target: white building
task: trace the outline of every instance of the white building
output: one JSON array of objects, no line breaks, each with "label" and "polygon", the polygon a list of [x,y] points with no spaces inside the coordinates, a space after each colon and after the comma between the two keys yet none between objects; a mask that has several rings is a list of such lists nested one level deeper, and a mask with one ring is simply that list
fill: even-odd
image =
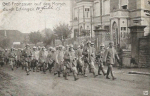
[{"label": "white building", "polygon": [[71,26],[73,30],[72,37],[83,36],[83,32],[90,33],[85,35],[91,35],[89,36],[94,37],[94,31],[95,27],[100,26],[107,30],[106,36],[106,40],[113,40],[115,44],[119,44],[124,45],[128,38],[130,38],[130,31],[128,27],[130,26],[137,25],[144,25],[148,26],[145,29],[145,35],[147,35],[148,34],[150,29],[149,27],[150,21],[150,17],[146,16],[144,10],[150,10],[150,6],[148,3],[149,0],[71,0],[71,14]]}]

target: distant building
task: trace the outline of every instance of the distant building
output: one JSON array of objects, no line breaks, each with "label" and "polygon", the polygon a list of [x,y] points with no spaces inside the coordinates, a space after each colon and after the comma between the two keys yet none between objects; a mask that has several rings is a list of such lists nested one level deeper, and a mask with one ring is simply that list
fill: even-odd
[{"label": "distant building", "polygon": [[12,47],[14,42],[18,42],[22,43],[23,42],[26,35],[25,34],[20,32],[21,31],[15,30],[0,30],[0,41],[5,38],[11,39],[10,40],[10,41]]},{"label": "distant building", "polygon": [[144,25],[148,26],[145,29],[145,35],[147,35],[148,34],[150,29],[149,27],[150,17],[146,16],[144,10],[148,10],[150,9],[150,5],[148,3],[149,0],[71,0],[71,26],[73,30],[72,37],[81,36],[82,34],[82,30],[89,33],[88,34],[92,37],[94,37],[94,31],[95,27],[100,26],[107,30],[106,36],[106,40],[110,40],[110,39],[114,41],[115,45],[119,44],[123,45],[124,41],[126,41],[126,39],[130,38],[130,31],[128,27],[130,26],[137,25]]}]

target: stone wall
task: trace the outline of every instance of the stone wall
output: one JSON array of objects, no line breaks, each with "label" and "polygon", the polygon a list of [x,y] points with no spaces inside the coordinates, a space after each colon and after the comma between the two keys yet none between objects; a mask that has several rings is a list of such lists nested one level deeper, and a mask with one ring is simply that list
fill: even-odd
[{"label": "stone wall", "polygon": [[124,67],[130,67],[131,54],[131,50],[123,50],[123,54],[122,57],[123,55],[122,62]]}]

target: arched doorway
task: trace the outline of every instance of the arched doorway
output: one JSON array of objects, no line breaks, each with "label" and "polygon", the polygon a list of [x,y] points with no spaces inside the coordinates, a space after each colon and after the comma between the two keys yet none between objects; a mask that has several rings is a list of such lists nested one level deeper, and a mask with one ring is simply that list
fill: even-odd
[{"label": "arched doorway", "polygon": [[112,29],[112,34],[113,32],[112,36],[113,35],[114,46],[115,46],[120,43],[118,42],[119,38],[118,31],[118,26],[116,22],[113,22]]}]

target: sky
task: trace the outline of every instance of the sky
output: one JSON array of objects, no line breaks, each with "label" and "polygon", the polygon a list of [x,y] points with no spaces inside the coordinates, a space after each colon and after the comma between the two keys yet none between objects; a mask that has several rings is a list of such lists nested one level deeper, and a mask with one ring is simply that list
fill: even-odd
[{"label": "sky", "polygon": [[[19,0],[1,0],[0,3],[0,30],[18,30],[24,33],[29,33],[35,31],[40,31],[46,28],[50,28],[53,29],[53,27],[60,23],[65,23],[69,24],[70,22],[70,0]],[[40,8],[44,7],[45,9],[41,12],[39,10],[35,10],[38,8],[36,7]],[[27,12],[27,10],[23,10],[24,9],[28,9],[26,8],[31,8],[35,11],[31,11]],[[51,4],[49,8],[47,7],[49,6],[47,4]],[[49,9],[50,8],[52,8],[50,7],[51,6],[53,6],[52,9]],[[40,5],[34,5],[35,3]],[[13,8],[13,11],[10,11],[12,8]],[[23,9],[21,10],[18,9],[21,8]],[[44,5],[45,3],[47,6],[46,6]],[[9,9],[10,9],[9,12],[8,9]],[[25,5],[20,5],[23,4]]]}]

